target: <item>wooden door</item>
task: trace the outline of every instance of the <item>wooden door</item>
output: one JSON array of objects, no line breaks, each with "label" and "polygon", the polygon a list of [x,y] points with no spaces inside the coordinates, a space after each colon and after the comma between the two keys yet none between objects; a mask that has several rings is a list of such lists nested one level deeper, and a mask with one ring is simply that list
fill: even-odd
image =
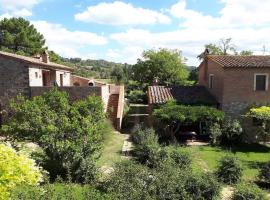
[{"label": "wooden door", "polygon": [[60,74],[60,86],[63,86],[63,74]]}]

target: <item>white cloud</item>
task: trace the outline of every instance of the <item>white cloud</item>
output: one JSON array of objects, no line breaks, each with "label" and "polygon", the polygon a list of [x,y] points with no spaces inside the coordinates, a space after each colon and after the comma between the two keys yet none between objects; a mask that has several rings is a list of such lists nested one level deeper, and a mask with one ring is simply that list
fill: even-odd
[{"label": "white cloud", "polygon": [[[79,53],[81,48],[84,48],[93,45],[103,45],[107,44],[107,40],[105,37],[97,35],[97,34],[89,32],[75,31],[70,31],[63,27],[62,25],[58,24],[52,24],[45,21],[33,21],[34,26],[36,27],[38,31],[42,33],[46,39],[47,44],[49,48],[50,49],[55,51],[63,56],[70,57],[83,57],[83,55]],[[91,56],[93,55],[92,53]]]},{"label": "white cloud", "polygon": [[[110,38],[116,41],[123,46],[123,49],[128,48],[141,49],[147,49],[163,47],[182,50],[184,56],[188,58],[188,65],[197,65],[199,61],[195,58],[204,50],[204,45],[210,43],[216,43],[222,38],[232,38],[239,51],[244,50],[249,50],[253,51],[257,54],[261,54],[263,45],[269,48],[270,44],[270,12],[268,11],[270,7],[270,0],[259,0],[255,1],[251,0],[220,0],[219,3],[222,3],[223,7],[219,12],[219,16],[215,17],[208,15],[204,15],[203,13],[187,8],[187,4],[185,0],[180,0],[169,9],[170,14],[179,20],[179,26],[173,31],[156,32],[140,29],[131,29],[118,33],[111,34]],[[124,50],[119,51],[128,57],[121,59],[131,61],[132,63],[136,62],[136,58],[125,53]],[[138,51],[133,53],[138,55]]]},{"label": "white cloud", "polygon": [[101,24],[118,25],[127,25],[150,24],[156,24],[160,23],[163,24],[167,24],[171,22],[170,18],[162,13],[153,10],[135,7],[131,4],[117,1],[111,3],[107,3],[103,2],[95,6],[91,6],[85,11],[81,13],[75,14],[75,19],[86,22],[92,22]]},{"label": "white cloud", "polygon": [[[130,29],[125,32],[117,33],[110,35],[111,38],[119,43],[125,47],[122,49],[128,48],[136,47],[136,49],[141,49],[141,53],[143,49],[147,49],[163,47],[166,48],[179,49],[183,51],[183,55],[188,58],[188,64],[193,65],[199,63],[196,60],[196,56],[201,53],[204,49],[204,45],[211,42],[218,42],[220,38],[227,38],[232,37],[235,44],[238,48],[238,50],[251,50],[258,53],[261,51],[263,45],[265,44],[266,46],[270,45],[270,38],[269,31],[270,33],[270,28],[264,28],[256,29],[250,28],[236,29],[232,28],[224,29],[198,29],[195,27],[193,28],[187,28],[179,30],[168,32],[164,32],[156,33],[140,29]],[[127,58],[125,59],[133,62],[132,63],[136,62],[136,57],[130,57],[131,54],[126,54]],[[126,53],[123,50],[122,53]],[[139,53],[134,53],[137,55]]]},{"label": "white cloud", "polygon": [[233,28],[256,26],[262,26],[270,24],[270,14],[269,10],[270,6],[270,1],[268,0],[219,0],[219,3],[222,3],[224,6],[220,12],[218,17],[214,17],[209,15],[204,15],[201,13],[187,8],[187,4],[186,0],[181,0],[172,6],[170,10],[171,15],[177,18],[184,20],[184,22],[180,25],[184,27],[195,27],[193,26],[208,28],[228,28],[235,27]]},{"label": "white cloud", "polygon": [[32,14],[32,8],[41,1],[39,0],[0,0],[0,6],[1,4],[0,10],[4,12],[5,12],[4,17],[8,17],[8,18],[12,16],[17,17],[22,17],[31,16]]}]

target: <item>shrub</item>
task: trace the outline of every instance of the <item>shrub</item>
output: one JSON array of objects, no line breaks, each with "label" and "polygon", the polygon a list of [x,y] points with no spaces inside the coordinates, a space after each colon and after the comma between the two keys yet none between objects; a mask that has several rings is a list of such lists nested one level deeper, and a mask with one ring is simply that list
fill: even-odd
[{"label": "shrub", "polygon": [[170,146],[166,148],[167,154],[178,167],[183,168],[187,168],[191,167],[191,164],[192,160],[190,154],[186,151],[185,151],[180,147]]},{"label": "shrub", "polygon": [[259,177],[261,180],[269,184],[270,184],[270,162],[268,162],[262,166],[260,170]]},{"label": "shrub", "polygon": [[155,167],[157,166],[159,162],[166,158],[166,152],[162,150],[160,145],[158,141],[158,137],[153,129],[142,129],[140,128],[135,132],[133,137],[135,145],[134,152],[134,154],[136,158],[140,163],[145,164],[150,167]]},{"label": "shrub", "polygon": [[86,185],[84,186],[72,184],[62,184],[57,183],[53,184],[48,184],[41,187],[27,186],[21,186],[17,187],[12,191],[11,198],[14,200],[52,200],[56,199],[81,200],[89,199],[100,200],[113,200],[114,198],[107,194],[105,194],[99,191],[92,187]]},{"label": "shrub", "polygon": [[215,145],[219,143],[220,136],[222,135],[222,131],[220,125],[218,123],[214,123],[214,124],[210,126],[209,131],[210,136],[211,140],[211,144]]},{"label": "shrub", "polygon": [[223,126],[222,135],[222,143],[225,144],[230,144],[228,145],[237,144],[241,139],[241,137],[243,130],[239,121],[235,119],[234,120],[230,119],[226,119],[224,122]]},{"label": "shrub", "polygon": [[117,199],[130,199],[135,200],[148,199],[148,197],[150,190],[149,186],[151,182],[152,177],[148,170],[148,168],[142,165],[140,165],[130,161],[124,161],[122,162],[117,164],[113,173],[109,176],[104,185],[104,190],[105,190],[109,193],[110,193],[114,194]]},{"label": "shrub", "polygon": [[219,162],[219,166],[216,173],[217,173],[217,175],[218,179],[224,183],[229,184],[233,184],[237,182],[241,179],[243,170],[240,162],[236,157],[228,155],[225,155]]},{"label": "shrub", "polygon": [[214,199],[219,196],[220,190],[221,189],[220,185],[216,179],[212,174],[208,173],[207,174],[199,175],[195,175],[190,177],[187,181],[186,185],[186,189],[190,195],[191,199]]},{"label": "shrub", "polygon": [[[36,143],[42,147],[48,158],[43,167],[50,173],[52,181],[59,175],[66,180],[69,173],[73,181],[80,182],[86,182],[92,180],[96,175],[93,167],[98,156],[102,145],[103,131],[106,127],[105,120],[105,115],[102,101],[99,97],[91,96],[84,100],[79,101],[69,104],[68,95],[64,92],[60,92],[56,88],[42,95],[29,100],[21,96],[19,96],[11,102],[11,108],[14,114],[3,127],[3,131],[8,133],[16,139],[21,140],[29,140]],[[89,170],[85,168],[90,167]]]},{"label": "shrub", "polygon": [[147,101],[146,98],[146,93],[142,90],[131,90],[127,95],[127,97],[130,103],[145,103]]},{"label": "shrub", "polygon": [[35,185],[39,184],[42,180],[42,176],[41,169],[37,167],[34,160],[30,159],[26,156],[25,155],[15,151],[15,150],[8,146],[3,144],[0,144],[0,199],[8,199],[9,197],[10,192],[14,189],[14,187],[21,184],[30,185]]},{"label": "shrub", "polygon": [[235,190],[232,197],[232,200],[266,200],[267,198],[265,194],[258,186],[245,183],[239,183],[235,188]]}]

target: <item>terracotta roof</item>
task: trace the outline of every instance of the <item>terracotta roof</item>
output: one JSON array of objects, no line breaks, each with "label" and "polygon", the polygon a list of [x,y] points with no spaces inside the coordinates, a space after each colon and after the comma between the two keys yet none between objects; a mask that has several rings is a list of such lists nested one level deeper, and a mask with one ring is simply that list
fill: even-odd
[{"label": "terracotta roof", "polygon": [[269,55],[265,56],[260,55],[248,56],[243,56],[225,55],[208,55],[207,58],[208,58],[224,67],[243,67],[247,68],[258,67],[270,67],[270,57]]},{"label": "terracotta roof", "polygon": [[20,60],[20,61],[35,65],[43,66],[49,68],[58,69],[62,69],[72,71],[73,69],[73,68],[63,65],[51,62],[47,63],[41,61],[40,59],[31,57],[24,56],[11,53],[0,51],[0,56],[7,57],[13,59]]},{"label": "terracotta roof", "polygon": [[148,98],[149,104],[161,104],[166,102],[170,100],[175,100],[180,103],[187,104],[217,104],[217,102],[214,97],[210,94],[204,86],[175,86],[171,87],[163,86],[149,86],[148,89]]}]

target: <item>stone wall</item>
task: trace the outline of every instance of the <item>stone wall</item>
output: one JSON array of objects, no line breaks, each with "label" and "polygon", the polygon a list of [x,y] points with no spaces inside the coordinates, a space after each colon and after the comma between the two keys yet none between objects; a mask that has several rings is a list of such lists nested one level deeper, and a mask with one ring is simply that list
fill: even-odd
[{"label": "stone wall", "polygon": [[29,71],[28,66],[24,63],[16,60],[10,59],[0,56],[0,102],[2,105],[2,109],[7,109],[7,106],[10,100],[11,99],[15,97],[19,94],[26,95],[24,96],[29,96]]}]

